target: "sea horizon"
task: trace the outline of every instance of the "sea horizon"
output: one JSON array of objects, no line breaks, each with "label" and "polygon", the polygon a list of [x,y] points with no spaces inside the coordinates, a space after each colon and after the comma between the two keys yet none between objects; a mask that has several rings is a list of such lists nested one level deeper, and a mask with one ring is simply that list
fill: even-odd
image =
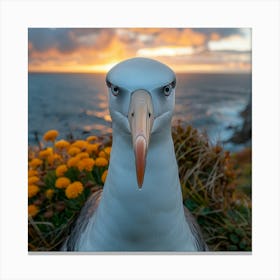
[{"label": "sea horizon", "polygon": [[[111,123],[108,108],[108,90],[105,83],[105,73],[63,72],[39,72],[28,72],[28,137],[29,145],[35,144],[35,133],[40,137],[48,129],[59,129],[61,138],[66,138],[70,133],[75,137],[81,138],[91,134],[101,135],[111,133]],[[235,128],[240,127],[243,122],[240,112],[245,108],[251,95],[251,73],[193,73],[177,73],[176,102],[173,118],[173,123],[180,119],[184,125],[190,124],[202,132],[206,131],[210,139],[213,143],[226,140],[233,134]]]}]

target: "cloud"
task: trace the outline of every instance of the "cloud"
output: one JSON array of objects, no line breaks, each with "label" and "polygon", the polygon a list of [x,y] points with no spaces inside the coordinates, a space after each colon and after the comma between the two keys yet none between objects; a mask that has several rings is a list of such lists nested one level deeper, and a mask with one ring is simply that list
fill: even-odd
[{"label": "cloud", "polygon": [[29,40],[32,44],[32,51],[33,49],[37,51],[42,52],[46,51],[52,48],[55,48],[62,52],[69,52],[74,50],[77,46],[74,40],[72,39],[70,35],[71,31],[63,28],[59,29],[48,29],[37,28],[33,29],[29,29],[28,36],[29,34]]},{"label": "cloud", "polygon": [[70,53],[81,48],[90,48],[101,49],[106,46],[117,37],[120,42],[127,44],[136,44],[141,45],[150,44],[163,45],[172,44],[184,46],[198,46],[206,44],[209,40],[214,38],[218,39],[227,37],[233,35],[241,35],[242,33],[240,29],[232,28],[198,28],[192,29],[170,28],[136,28],[126,29],[98,28],[87,28],[83,29],[79,28],[59,28],[55,29],[35,28],[30,28],[28,34],[29,41],[32,45],[32,50],[40,52],[48,51],[50,49],[55,49],[62,53]]},{"label": "cloud", "polygon": [[251,49],[251,40],[249,40],[241,36],[237,35],[230,35],[229,37],[223,38],[219,40],[210,40],[208,43],[208,49],[214,51],[233,51],[237,52],[239,51],[241,52],[246,51],[250,51]]},{"label": "cloud", "polygon": [[206,37],[204,34],[192,29],[163,29],[162,32],[158,33],[156,36],[155,43],[159,45],[169,45],[173,44],[183,46],[195,46],[193,47],[205,45]]},{"label": "cloud", "polygon": [[221,38],[227,37],[233,35],[243,35],[242,29],[238,28],[195,28],[196,31],[205,35],[206,36],[210,37],[213,33],[219,34]]},{"label": "cloud", "polygon": [[[245,49],[239,49],[241,42],[245,46],[250,46],[248,33],[241,29],[235,28],[128,28],[55,28],[51,29],[39,28],[29,28],[28,33],[29,67],[29,71],[49,71],[62,70],[68,71],[71,69],[90,71],[92,69],[101,69],[103,65],[107,66],[119,61],[131,57],[139,55],[162,58],[172,62],[173,66],[185,63],[200,63],[196,60],[211,61],[215,56],[215,59],[222,61],[225,56],[232,59],[229,53],[238,51],[241,52]],[[220,55],[226,49],[227,54]],[[219,55],[213,55],[216,51]]]},{"label": "cloud", "polygon": [[29,40],[32,44],[33,50],[40,52],[48,51],[50,49],[56,49],[62,53],[70,53],[78,49],[85,47],[95,46],[97,49],[102,47],[111,40],[111,36],[113,31],[110,29],[72,29],[62,28],[54,29],[34,28],[30,28],[28,34]]}]

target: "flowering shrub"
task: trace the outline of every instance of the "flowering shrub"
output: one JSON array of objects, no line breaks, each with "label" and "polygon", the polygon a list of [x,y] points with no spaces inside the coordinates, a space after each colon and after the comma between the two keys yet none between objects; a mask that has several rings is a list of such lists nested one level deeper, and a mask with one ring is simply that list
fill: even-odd
[{"label": "flowering shrub", "polygon": [[111,146],[110,138],[105,144],[103,140],[95,136],[90,136],[85,140],[67,141],[63,139],[58,141],[59,132],[55,130],[50,130],[44,134],[42,143],[37,147],[29,147],[28,170],[28,203],[29,231],[29,250],[52,250],[57,248],[60,244],[69,227],[76,218],[81,208],[90,194],[102,187],[106,179],[110,156]]},{"label": "flowering shrub", "polygon": [[[205,240],[212,251],[251,251],[251,153],[249,149],[233,155],[218,145],[211,145],[205,135],[201,135],[198,131],[190,126],[184,127],[180,124],[173,127],[172,133],[178,165],[184,203],[196,218],[202,230]],[[37,251],[58,250],[69,232],[88,196],[93,192],[103,187],[107,175],[111,149],[111,138],[106,138],[94,136],[90,136],[85,140],[57,140],[59,133],[55,129],[45,133],[43,143],[35,147],[29,147],[28,170],[28,186],[29,250]]]}]

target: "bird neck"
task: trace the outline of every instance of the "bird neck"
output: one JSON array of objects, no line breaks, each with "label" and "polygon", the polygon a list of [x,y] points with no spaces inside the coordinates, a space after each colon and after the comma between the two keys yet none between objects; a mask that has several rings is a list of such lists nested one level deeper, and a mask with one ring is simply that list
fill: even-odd
[{"label": "bird neck", "polygon": [[118,133],[113,135],[113,142],[109,169],[101,201],[96,216],[95,231],[96,249],[105,250],[144,250],[180,250],[182,244],[187,244],[189,236],[185,221],[183,210],[182,197],[178,175],[178,169],[170,130],[164,132],[152,135],[148,151],[146,163],[146,170],[142,189],[139,189],[137,185],[134,154],[130,135]]},{"label": "bird neck", "polygon": [[[147,193],[147,195],[153,192],[159,196],[163,196],[165,192],[169,191],[173,193],[179,184],[178,171],[177,163],[174,150],[174,146],[170,130],[166,129],[158,134],[152,134],[148,149],[146,161],[146,167],[143,185],[141,190],[138,188],[136,174],[135,159],[131,136],[127,134],[120,134],[122,133],[113,134],[113,141],[108,180],[111,184],[107,184],[111,189],[114,184],[117,189],[115,191],[124,192],[124,195],[128,194],[130,197],[133,193],[135,196],[142,195],[139,193]],[[170,197],[167,195],[168,201],[170,201]]]}]

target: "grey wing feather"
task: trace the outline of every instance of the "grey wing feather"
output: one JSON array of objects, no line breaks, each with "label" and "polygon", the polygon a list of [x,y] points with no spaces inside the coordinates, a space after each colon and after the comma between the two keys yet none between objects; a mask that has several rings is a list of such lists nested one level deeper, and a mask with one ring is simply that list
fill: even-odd
[{"label": "grey wing feather", "polygon": [[184,212],[186,220],[195,239],[196,245],[198,251],[209,251],[208,247],[203,238],[200,228],[195,219],[189,210],[184,206]]},{"label": "grey wing feather", "polygon": [[94,215],[95,212],[98,207],[103,190],[99,190],[95,192],[88,198],[88,199],[83,207],[79,216],[71,233],[63,245],[61,249],[63,251],[75,251],[75,246],[82,232],[85,230],[90,218]]}]

